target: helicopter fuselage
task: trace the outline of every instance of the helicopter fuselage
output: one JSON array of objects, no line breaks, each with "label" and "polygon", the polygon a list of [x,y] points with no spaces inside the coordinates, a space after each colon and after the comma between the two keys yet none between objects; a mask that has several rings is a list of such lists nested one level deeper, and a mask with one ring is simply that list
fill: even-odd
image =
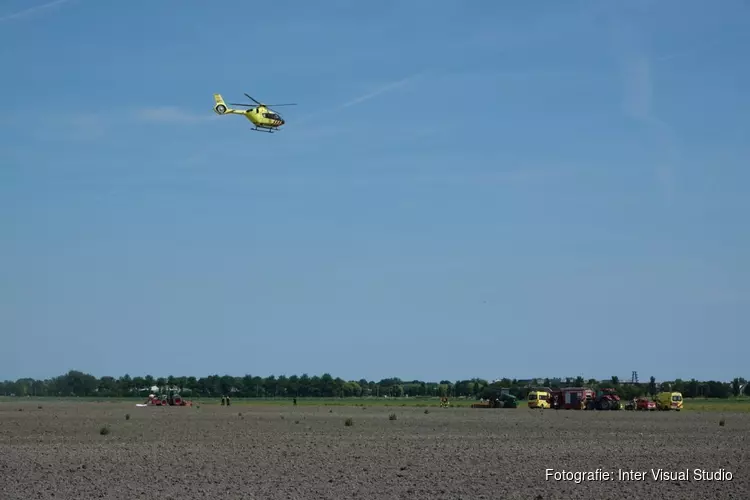
[{"label": "helicopter fuselage", "polygon": [[243,112],[248,120],[249,120],[258,127],[269,128],[275,128],[279,127],[285,123],[283,119],[277,114],[270,111],[266,108],[262,106],[249,109]]}]

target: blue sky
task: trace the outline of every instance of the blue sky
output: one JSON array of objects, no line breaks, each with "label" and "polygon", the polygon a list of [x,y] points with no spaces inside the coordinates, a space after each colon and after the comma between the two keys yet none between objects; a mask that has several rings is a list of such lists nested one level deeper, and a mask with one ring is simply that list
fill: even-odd
[{"label": "blue sky", "polygon": [[[442,379],[549,376],[630,377],[727,379],[745,375],[750,321],[749,155],[750,67],[744,62],[750,41],[750,5],[741,1],[586,1],[523,3],[485,1],[281,2],[124,1],[0,1],[0,56],[5,103],[0,114],[0,332],[0,378],[49,377],[77,368],[98,375],[323,374],[348,378]],[[288,124],[278,135],[255,134],[245,118],[212,114],[213,92],[243,103],[243,91],[263,101],[300,103],[281,110]]]}]

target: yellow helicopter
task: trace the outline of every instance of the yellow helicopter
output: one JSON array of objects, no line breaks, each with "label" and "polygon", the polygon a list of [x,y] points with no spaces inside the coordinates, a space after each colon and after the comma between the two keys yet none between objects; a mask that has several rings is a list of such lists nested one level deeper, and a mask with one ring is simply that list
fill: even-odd
[{"label": "yellow helicopter", "polygon": [[[288,104],[283,104],[267,105],[261,103],[246,93],[244,95],[256,104],[225,103],[221,94],[214,94],[215,103],[214,110],[218,115],[233,114],[243,115],[256,126],[250,130],[272,133],[286,123],[279,114],[270,108],[270,106],[284,106],[297,105],[292,103]],[[246,110],[232,109],[227,106],[241,106],[250,108]]]}]

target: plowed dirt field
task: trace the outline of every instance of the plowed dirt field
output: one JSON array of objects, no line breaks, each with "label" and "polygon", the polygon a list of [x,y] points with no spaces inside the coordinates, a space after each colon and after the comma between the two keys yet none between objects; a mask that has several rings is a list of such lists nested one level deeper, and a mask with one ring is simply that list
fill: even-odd
[{"label": "plowed dirt field", "polygon": [[[750,413],[724,414],[726,425],[718,425],[722,415],[714,412],[599,412],[510,409],[422,408],[373,406],[369,407],[204,405],[200,407],[137,408],[133,403],[79,403],[51,402],[0,402],[0,500],[41,499],[263,499],[607,499],[750,499]],[[608,472],[613,479],[576,481],[545,480],[546,469],[576,472]],[[696,481],[693,469],[732,474],[732,480]],[[689,472],[689,480],[653,480],[652,471]],[[646,472],[642,480],[619,479],[618,470]]]}]

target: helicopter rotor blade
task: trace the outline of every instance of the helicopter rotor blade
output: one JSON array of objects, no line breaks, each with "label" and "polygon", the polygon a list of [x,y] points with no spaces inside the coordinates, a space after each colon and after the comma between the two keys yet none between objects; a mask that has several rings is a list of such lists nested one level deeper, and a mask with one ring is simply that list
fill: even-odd
[{"label": "helicopter rotor blade", "polygon": [[261,103],[249,95],[250,94],[244,93],[248,98],[259,105],[262,105],[262,103]]},{"label": "helicopter rotor blade", "polygon": [[229,105],[238,106],[254,107],[257,105],[253,104],[235,103],[228,103]]},{"label": "helicopter rotor blade", "polygon": [[266,107],[270,107],[289,106],[298,105],[295,103],[289,103],[285,104],[275,104],[265,105]]}]

